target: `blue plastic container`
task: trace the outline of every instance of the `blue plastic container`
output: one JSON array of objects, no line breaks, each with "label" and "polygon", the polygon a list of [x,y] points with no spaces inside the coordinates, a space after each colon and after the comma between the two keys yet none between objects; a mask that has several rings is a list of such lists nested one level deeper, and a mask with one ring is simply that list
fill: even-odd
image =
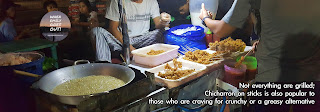
[{"label": "blue plastic container", "polygon": [[[204,30],[203,28],[199,26],[195,26],[190,24],[183,24],[185,25],[181,25],[171,28],[166,35],[164,42],[167,44],[176,45],[180,46],[179,50],[180,51],[178,52],[183,54],[187,52],[187,51],[191,51],[197,49],[202,50],[206,49],[206,45],[205,38]],[[180,29],[186,29],[191,27],[196,27],[196,31],[188,31],[182,34],[178,35],[172,32]]]},{"label": "blue plastic container", "polygon": [[[39,75],[43,75],[43,71],[42,67],[44,59],[44,57],[41,58],[35,61],[33,61],[29,63],[18,65],[13,66],[14,69],[23,71]],[[36,79],[37,78],[26,76],[19,76],[20,79],[24,82],[31,85]]]},{"label": "blue plastic container", "polygon": [[[44,61],[44,57],[43,54],[39,53],[32,54],[31,52],[31,54],[25,53],[21,53],[21,55],[26,55],[31,56],[33,57],[32,62],[27,63],[18,65],[10,66],[6,66],[4,67],[14,69],[27,72],[39,75],[43,75],[43,71],[42,66]],[[36,79],[37,78],[25,76],[19,75],[19,79],[20,79],[24,82],[31,85]]]}]

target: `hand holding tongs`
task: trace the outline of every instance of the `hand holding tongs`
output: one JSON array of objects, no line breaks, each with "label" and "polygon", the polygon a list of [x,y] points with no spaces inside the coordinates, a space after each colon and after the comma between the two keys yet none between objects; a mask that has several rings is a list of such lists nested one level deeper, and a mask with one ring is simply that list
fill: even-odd
[{"label": "hand holding tongs", "polygon": [[247,55],[252,51],[254,50],[252,49],[245,55],[240,57],[242,58],[235,64],[235,68],[239,67]]},{"label": "hand holding tongs", "polygon": [[241,64],[247,55],[252,51],[254,52],[257,51],[257,45],[259,44],[259,40],[253,44],[253,47],[245,56],[241,56],[241,59],[235,64],[235,68],[236,68],[241,65]]}]

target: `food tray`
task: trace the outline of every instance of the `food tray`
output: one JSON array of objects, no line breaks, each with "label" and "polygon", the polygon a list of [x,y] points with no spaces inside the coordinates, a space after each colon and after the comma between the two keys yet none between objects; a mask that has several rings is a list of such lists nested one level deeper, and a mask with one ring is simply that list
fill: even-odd
[{"label": "food tray", "polygon": [[[138,49],[132,51],[133,57],[133,59],[136,63],[149,66],[152,67],[159,65],[172,59],[177,57],[178,56],[178,52],[179,46],[175,45],[161,44],[154,44],[149,46],[148,46]],[[162,50],[166,51],[162,53],[157,55],[147,55],[147,53],[151,50]]]},{"label": "food tray", "polygon": [[[213,61],[215,62],[209,64],[205,64],[197,63],[198,64],[204,65],[208,68],[206,69],[211,69],[221,64],[222,61],[223,63],[224,59],[220,59],[222,60]],[[204,51],[205,51],[209,53],[210,54],[217,52],[212,50],[207,49],[205,50],[201,50]],[[183,59],[185,57],[185,55],[181,56],[180,55],[179,59],[182,59],[182,60],[191,62],[196,63],[196,62],[191,61]]]},{"label": "food tray", "polygon": [[[177,59],[177,61],[182,62],[182,69],[195,69],[195,72],[192,73],[186,76],[175,80],[162,78],[159,76],[158,75],[159,72],[164,71],[164,68],[166,64],[163,64],[161,65],[148,70],[146,71],[153,73],[154,73],[155,77],[155,82],[156,82],[169,88],[173,88],[183,84],[198,77],[199,77],[205,73],[204,71],[206,68],[206,66],[204,65],[192,62],[183,60],[181,59]],[[167,63],[172,67],[174,66],[173,63],[173,61],[171,61]]]}]

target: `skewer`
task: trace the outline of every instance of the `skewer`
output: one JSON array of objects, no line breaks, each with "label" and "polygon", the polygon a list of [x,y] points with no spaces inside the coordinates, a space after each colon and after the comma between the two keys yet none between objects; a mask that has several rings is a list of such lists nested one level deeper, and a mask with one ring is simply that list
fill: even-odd
[{"label": "skewer", "polygon": [[252,50],[252,48],[245,56],[241,56],[241,59],[235,64],[235,68],[238,68],[241,64],[245,58]]}]

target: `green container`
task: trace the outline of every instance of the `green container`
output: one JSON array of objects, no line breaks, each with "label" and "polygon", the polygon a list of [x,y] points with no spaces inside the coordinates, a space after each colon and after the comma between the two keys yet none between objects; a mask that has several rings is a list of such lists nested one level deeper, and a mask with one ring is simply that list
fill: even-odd
[{"label": "green container", "polygon": [[[247,66],[247,69],[256,69],[257,67],[257,61],[255,57],[251,56],[246,56],[243,62],[241,62]],[[236,59],[237,63],[241,58],[241,56],[240,56]]]}]

